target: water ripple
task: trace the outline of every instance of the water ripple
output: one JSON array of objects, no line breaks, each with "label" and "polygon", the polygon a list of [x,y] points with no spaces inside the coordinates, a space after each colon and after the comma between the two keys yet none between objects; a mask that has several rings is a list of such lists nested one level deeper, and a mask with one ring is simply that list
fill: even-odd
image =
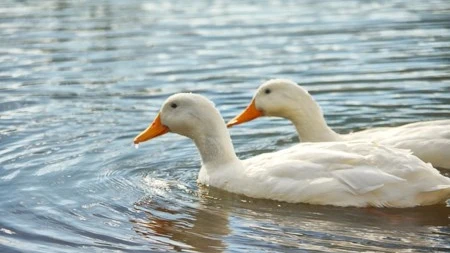
[{"label": "water ripple", "polygon": [[[195,147],[188,139],[170,134],[134,149],[131,140],[152,121],[165,98],[176,92],[193,92],[205,95],[214,101],[227,121],[246,106],[257,86],[270,78],[290,78],[307,88],[320,104],[331,127],[342,133],[378,126],[394,126],[421,120],[446,119],[450,117],[450,29],[448,25],[450,4],[445,0],[421,1],[360,1],[356,0],[298,1],[199,1],[191,2],[122,0],[81,2],[46,0],[38,2],[5,0],[0,5],[0,214],[0,252],[81,252],[104,251],[142,252],[155,251],[226,252],[253,251],[385,251],[408,252],[449,251],[449,207],[440,206],[402,210],[374,210],[296,205],[248,198],[195,184],[201,161]],[[262,119],[230,130],[238,156],[244,158],[284,148],[298,142],[294,129],[287,121],[279,119]]]}]

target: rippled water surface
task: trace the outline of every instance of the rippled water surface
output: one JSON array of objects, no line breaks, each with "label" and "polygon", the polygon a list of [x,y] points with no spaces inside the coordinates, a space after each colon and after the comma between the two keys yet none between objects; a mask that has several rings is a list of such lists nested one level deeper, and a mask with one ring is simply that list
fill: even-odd
[{"label": "rippled water surface", "polygon": [[[200,164],[196,148],[188,139],[171,134],[143,144],[137,151],[132,145],[132,139],[151,122],[164,99],[173,93],[191,91],[205,95],[212,99],[227,120],[240,111],[250,99],[255,88],[263,81],[275,77],[290,78],[307,87],[322,106],[328,122],[336,130],[343,133],[374,126],[395,125],[423,120],[446,119],[450,117],[450,2],[445,0],[376,1],[206,1],[106,1],[19,1],[3,0],[0,4],[0,252],[133,252],[166,251],[235,252],[252,250],[256,252],[324,251],[337,252],[370,251],[450,251],[450,207],[441,206],[407,209],[362,209],[290,204],[248,198],[200,186],[195,183]],[[296,142],[294,128],[284,120],[262,119],[231,129],[238,157],[249,157],[263,152],[282,149]]]}]

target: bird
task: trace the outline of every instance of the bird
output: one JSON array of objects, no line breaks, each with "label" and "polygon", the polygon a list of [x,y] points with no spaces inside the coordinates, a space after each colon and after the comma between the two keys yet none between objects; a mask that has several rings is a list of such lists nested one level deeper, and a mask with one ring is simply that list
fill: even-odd
[{"label": "bird", "polygon": [[450,120],[441,120],[417,122],[395,127],[382,127],[372,128],[347,134],[339,134],[330,128],[325,119],[320,106],[309,93],[308,91],[291,80],[283,79],[272,79],[262,84],[255,93],[250,103],[245,110],[227,123],[228,128],[257,118],[263,116],[281,117],[290,120],[294,125],[297,131],[300,141],[307,142],[325,142],[359,140],[373,141],[385,145],[411,150],[414,155],[438,168],[450,169]]},{"label": "bird", "polygon": [[150,126],[135,137],[134,141],[135,145],[169,133],[175,133],[190,138],[195,144],[200,154],[202,163],[198,174],[197,183],[249,197],[294,203],[306,203],[320,205],[367,207],[394,207],[398,208],[437,204],[443,204],[450,196],[450,178],[444,177],[435,168],[412,155],[407,151],[363,141],[343,142],[300,143],[286,149],[270,153],[265,153],[243,160],[239,159],[235,152],[230,134],[220,113],[212,101],[201,95],[190,93],[178,93],[167,98]]}]

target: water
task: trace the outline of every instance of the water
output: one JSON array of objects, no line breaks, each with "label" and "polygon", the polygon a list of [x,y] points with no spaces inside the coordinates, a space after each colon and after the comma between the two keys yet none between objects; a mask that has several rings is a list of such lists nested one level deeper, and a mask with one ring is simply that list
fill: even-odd
[{"label": "water", "polygon": [[[195,147],[187,138],[169,134],[144,144],[137,151],[132,144],[133,138],[150,124],[162,102],[173,93],[190,91],[206,95],[214,101],[228,121],[247,105],[257,85],[270,78],[278,77],[293,79],[308,88],[321,105],[331,126],[342,133],[367,127],[393,125],[424,120],[448,119],[450,114],[450,4],[447,0],[425,1],[148,1],[19,1],[3,0],[0,4],[0,252],[135,252],[166,251],[235,252],[252,250],[258,252],[320,251],[339,252],[368,251],[450,251],[450,207],[441,206],[407,209],[362,209],[290,204],[249,198],[199,186],[195,183],[200,163]],[[231,129],[238,156],[244,158],[287,147],[296,142],[294,128],[285,120],[261,119]]]}]

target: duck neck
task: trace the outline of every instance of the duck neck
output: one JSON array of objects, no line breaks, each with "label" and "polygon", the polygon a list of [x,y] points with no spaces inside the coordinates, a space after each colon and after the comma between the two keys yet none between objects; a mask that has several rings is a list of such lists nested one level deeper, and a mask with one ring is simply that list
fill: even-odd
[{"label": "duck neck", "polygon": [[300,141],[305,142],[317,142],[336,141],[340,139],[340,135],[332,130],[327,124],[325,119],[319,106],[313,99],[310,108],[297,108],[289,112],[287,118],[293,123],[296,128]]},{"label": "duck neck", "polygon": [[218,129],[213,127],[209,129],[211,131],[207,131],[200,135],[200,137],[195,139],[194,141],[198,149],[201,156],[203,166],[209,170],[214,170],[219,168],[225,165],[239,161],[235,153],[234,148],[229,134],[224,123],[224,125]]}]

